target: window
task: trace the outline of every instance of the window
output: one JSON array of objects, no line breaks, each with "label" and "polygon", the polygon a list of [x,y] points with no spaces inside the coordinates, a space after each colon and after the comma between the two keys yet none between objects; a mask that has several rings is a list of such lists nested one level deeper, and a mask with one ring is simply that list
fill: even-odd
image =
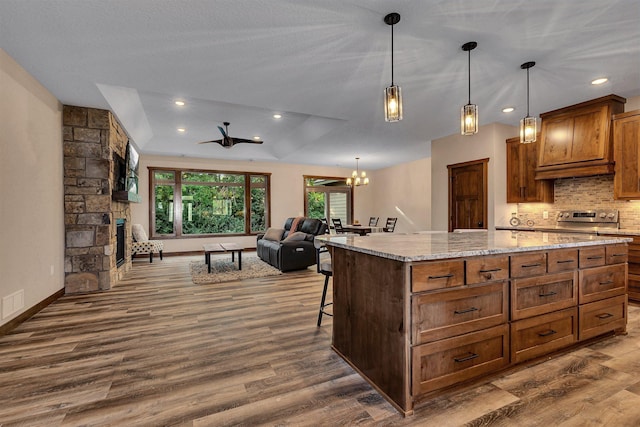
[{"label": "window", "polygon": [[353,216],[352,203],[352,194],[351,187],[346,185],[346,178],[340,178],[305,176],[305,216],[319,219],[326,218],[330,225],[332,218],[340,218],[343,223],[350,223]]},{"label": "window", "polygon": [[183,170],[150,168],[152,236],[173,237],[180,238],[219,235],[244,235],[255,234],[265,231],[269,223],[269,174],[260,174],[241,172]]}]

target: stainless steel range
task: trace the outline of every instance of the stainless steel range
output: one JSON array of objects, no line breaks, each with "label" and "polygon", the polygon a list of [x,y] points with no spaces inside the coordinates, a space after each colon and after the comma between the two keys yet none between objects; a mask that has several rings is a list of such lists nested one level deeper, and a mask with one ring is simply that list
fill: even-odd
[{"label": "stainless steel range", "polygon": [[618,210],[612,209],[607,210],[583,210],[585,211],[574,210],[560,211],[556,218],[556,229],[571,232],[591,234],[595,234],[599,232],[605,232],[608,230],[615,230],[619,228],[619,219]]}]

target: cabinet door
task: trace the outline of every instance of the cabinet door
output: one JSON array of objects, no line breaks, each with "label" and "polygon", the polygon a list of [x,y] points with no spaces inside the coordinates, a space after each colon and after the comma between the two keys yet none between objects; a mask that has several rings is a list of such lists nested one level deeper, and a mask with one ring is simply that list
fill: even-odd
[{"label": "cabinet door", "polygon": [[619,199],[640,199],[640,109],[633,112],[617,115],[613,122],[614,134],[614,156],[615,164],[614,187],[614,198]]},{"label": "cabinet door", "polygon": [[570,114],[564,114],[556,117],[543,120],[542,125],[541,149],[539,155],[539,166],[549,166],[567,163],[571,162],[572,156],[573,124],[573,116]]},{"label": "cabinet door", "polygon": [[523,190],[523,186],[521,176],[521,166],[522,162],[521,157],[521,145],[518,137],[507,140],[506,148],[507,150],[506,169],[507,199],[507,203],[518,203],[522,202]]},{"label": "cabinet door", "polygon": [[513,363],[517,363],[546,354],[574,343],[578,338],[578,311],[576,307],[567,309],[514,322],[511,326],[511,358]]},{"label": "cabinet door", "polygon": [[538,135],[537,141],[529,144],[521,144],[519,138],[512,138],[507,140],[507,203],[523,203],[542,202],[553,203],[553,181],[547,180],[536,180],[535,175],[538,159],[538,149],[540,142],[540,135]]},{"label": "cabinet door", "polygon": [[578,300],[577,283],[577,275],[575,271],[518,279],[511,279],[511,320],[517,320],[575,306]]},{"label": "cabinet door", "polygon": [[608,134],[610,132],[609,121],[610,118],[608,105],[604,105],[587,108],[574,114],[572,150],[572,162],[579,162],[604,159],[608,148],[606,145],[609,141]]}]

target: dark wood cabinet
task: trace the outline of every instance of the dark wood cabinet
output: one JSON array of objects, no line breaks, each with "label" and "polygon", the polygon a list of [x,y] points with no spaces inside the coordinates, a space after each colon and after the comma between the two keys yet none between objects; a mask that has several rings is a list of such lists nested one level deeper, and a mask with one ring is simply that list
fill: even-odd
[{"label": "dark wood cabinet", "polygon": [[640,199],[640,110],[636,110],[629,112],[615,115],[613,122],[615,171],[614,182],[614,198],[623,200]]},{"label": "dark wood cabinet", "polygon": [[538,158],[539,137],[536,142],[528,144],[521,144],[519,137],[506,140],[507,154],[506,162],[507,166],[507,203],[527,203],[538,202],[553,203],[553,181],[549,180],[536,180],[535,176]]},{"label": "dark wood cabinet", "polygon": [[613,144],[611,120],[613,115],[623,112],[626,99],[614,94],[549,112],[541,114],[542,122],[536,179],[549,179],[609,174],[614,173]]}]

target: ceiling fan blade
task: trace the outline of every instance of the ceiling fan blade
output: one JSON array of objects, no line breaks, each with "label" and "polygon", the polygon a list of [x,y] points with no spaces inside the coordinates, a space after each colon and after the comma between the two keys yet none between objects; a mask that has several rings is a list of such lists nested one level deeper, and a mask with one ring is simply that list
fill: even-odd
[{"label": "ceiling fan blade", "polygon": [[222,144],[223,140],[220,139],[218,140],[204,141],[196,143],[198,144],[215,143]]},{"label": "ceiling fan blade", "polygon": [[219,130],[225,139],[226,138],[228,137],[226,132],[225,131],[221,126],[217,126]]},{"label": "ceiling fan blade", "polygon": [[261,140],[254,140],[239,138],[234,138],[234,144],[242,143],[261,144],[264,142]]}]

